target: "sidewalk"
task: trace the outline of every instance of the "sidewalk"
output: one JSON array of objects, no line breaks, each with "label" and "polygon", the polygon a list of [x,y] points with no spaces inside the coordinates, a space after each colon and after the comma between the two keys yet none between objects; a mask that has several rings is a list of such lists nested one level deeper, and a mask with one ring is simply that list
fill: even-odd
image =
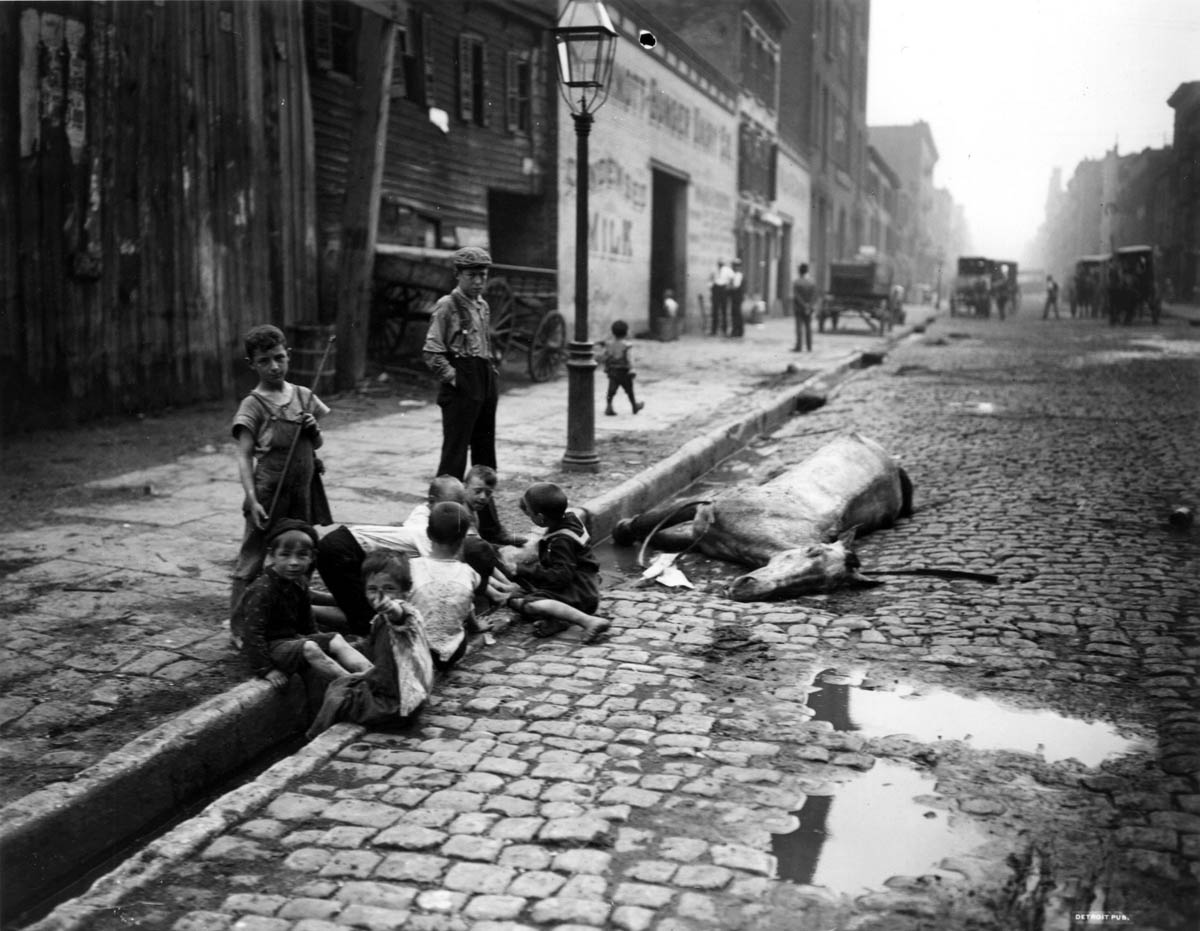
[{"label": "sidewalk", "polygon": [[[247,759],[295,726],[300,695],[281,702],[261,680],[248,681],[228,649],[225,630],[229,569],[241,536],[240,497],[231,441],[218,451],[91,483],[104,492],[91,506],[64,509],[44,527],[1,534],[8,574],[0,575],[0,600],[10,607],[0,714],[3,784],[5,861],[24,850],[45,864],[54,858],[39,847],[49,826],[68,848],[114,836],[157,806],[173,811],[187,794],[235,761]],[[502,394],[498,419],[501,516],[520,527],[515,505],[522,489],[535,480],[555,480],[591,512],[597,537],[618,517],[676,491],[765,426],[764,409],[786,418],[805,379],[816,372],[850,368],[864,351],[882,352],[885,344],[854,320],[836,334],[816,334],[814,353],[791,353],[792,321],[776,317],[750,328],[742,341],[686,335],[677,342],[636,344],[637,391],[647,407],[634,417],[621,397],[616,418],[602,416],[605,381],[598,371],[596,433],[602,469],[596,474],[563,473],[559,467],[566,440],[566,381],[515,383]],[[325,429],[326,485],[337,522],[399,523],[424,496],[440,451],[440,410],[430,402],[402,402],[397,414],[338,427],[335,401]],[[909,308],[909,328],[933,316],[931,308]],[[119,782],[126,786],[113,798],[94,794]],[[147,773],[150,759],[172,759],[172,764]]]}]

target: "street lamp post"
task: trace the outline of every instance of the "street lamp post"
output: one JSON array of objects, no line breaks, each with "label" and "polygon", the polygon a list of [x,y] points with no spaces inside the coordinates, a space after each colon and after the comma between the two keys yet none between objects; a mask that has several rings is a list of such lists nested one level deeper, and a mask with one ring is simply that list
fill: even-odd
[{"label": "street lamp post", "polygon": [[606,101],[617,35],[603,2],[570,0],[564,9],[554,30],[561,92],[570,110],[576,133],[576,163],[575,285],[574,339],[568,345],[568,409],[567,448],[562,461],[563,469],[575,471],[598,471],[599,459],[595,449],[594,358],[593,344],[589,338],[588,301],[588,178],[588,140],[595,111]]}]

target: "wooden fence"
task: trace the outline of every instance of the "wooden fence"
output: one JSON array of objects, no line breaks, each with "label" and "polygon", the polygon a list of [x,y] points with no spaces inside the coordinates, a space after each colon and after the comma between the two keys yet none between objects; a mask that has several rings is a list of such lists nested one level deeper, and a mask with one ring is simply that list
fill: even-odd
[{"label": "wooden fence", "polygon": [[53,417],[58,421],[163,407],[234,394],[245,387],[240,334],[255,323],[316,323],[317,293],[313,135],[301,4],[284,0],[238,2],[117,0],[111,3],[0,3],[0,426],[11,429]]}]

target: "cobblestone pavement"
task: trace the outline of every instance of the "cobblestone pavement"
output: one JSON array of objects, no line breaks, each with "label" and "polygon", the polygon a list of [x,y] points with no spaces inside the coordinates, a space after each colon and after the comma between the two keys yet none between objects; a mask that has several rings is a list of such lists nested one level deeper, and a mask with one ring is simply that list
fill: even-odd
[{"label": "cobblestone pavement", "polygon": [[[0,533],[0,615],[7,635],[0,651],[0,805],[76,775],[146,731],[247,679],[247,673],[230,653],[225,630],[229,574],[242,532],[234,448],[224,425],[204,451],[136,472],[97,476],[62,505],[24,525],[6,521]],[[508,378],[498,417],[501,509],[510,521],[516,520],[518,495],[534,480],[558,480],[579,504],[663,459],[697,434],[743,415],[768,394],[879,341],[859,325],[817,339],[814,353],[790,354],[791,320],[772,317],[737,341],[689,335],[676,342],[637,344],[638,391],[648,407],[634,418],[620,399],[618,417],[596,417],[597,448],[603,467],[599,473],[563,473],[559,467],[566,440],[566,379],[533,385],[523,376]],[[417,397],[400,400],[389,415],[346,424],[338,412],[355,404],[354,396],[330,399],[334,409],[325,428],[326,485],[338,522],[399,523],[424,496],[438,458],[440,415],[429,389]],[[63,437],[61,455],[89,456],[83,434]],[[7,459],[20,458],[18,437],[6,441]],[[595,387],[599,413],[605,385],[601,374]],[[0,507],[10,496],[0,487]]]},{"label": "cobblestone pavement", "polygon": [[[514,931],[521,929],[980,929],[1102,927],[1194,929],[1200,916],[1200,702],[1196,531],[1168,527],[1169,510],[1197,493],[1200,344],[1182,324],[1141,330],[1022,316],[1005,323],[950,319],[843,388],[833,403],[758,442],[745,470],[756,475],[814,450],[834,431],[857,428],[896,453],[917,484],[915,517],[860,543],[865,571],[933,565],[999,573],[1001,584],[896,575],[878,588],[772,604],[734,605],[718,593],[730,570],[689,554],[680,559],[697,589],[646,589],[632,583],[605,594],[616,632],[602,645],[535,640],[516,626],[453,673],[410,730],[370,733],[342,724],[167,836],[36,928],[306,931],[397,928]],[[857,733],[818,709],[834,682],[865,679],[849,705],[873,695],[915,702],[944,693],[977,703],[966,729],[942,716],[933,736],[903,736],[914,724]],[[1035,753],[1005,749],[1044,726],[1035,715],[989,750],[986,699],[1110,727],[1130,752],[1102,760],[1060,759],[1055,729]],[[788,847],[813,799],[823,799],[831,821],[800,880],[781,879]],[[897,835],[912,849],[922,824],[946,831],[940,842],[876,882],[865,871]],[[822,863],[844,853],[855,823],[866,831],[848,855],[862,876],[821,880]],[[834,828],[841,804],[850,820]]]}]

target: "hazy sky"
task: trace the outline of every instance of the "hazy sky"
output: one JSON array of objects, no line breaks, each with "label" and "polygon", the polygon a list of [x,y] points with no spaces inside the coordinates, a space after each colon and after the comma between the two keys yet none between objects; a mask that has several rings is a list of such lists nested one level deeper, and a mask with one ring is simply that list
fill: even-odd
[{"label": "hazy sky", "polygon": [[1174,111],[1165,102],[1180,83],[1200,79],[1200,0],[1006,0],[1002,3],[967,0],[872,0],[867,109],[868,125],[905,125],[922,119],[929,123],[939,155],[934,177],[965,209],[975,250],[983,254],[1021,258],[1041,222],[1052,167],[1061,167],[1064,185],[1080,160],[1100,157],[1116,143],[1121,154],[1171,144]]}]

